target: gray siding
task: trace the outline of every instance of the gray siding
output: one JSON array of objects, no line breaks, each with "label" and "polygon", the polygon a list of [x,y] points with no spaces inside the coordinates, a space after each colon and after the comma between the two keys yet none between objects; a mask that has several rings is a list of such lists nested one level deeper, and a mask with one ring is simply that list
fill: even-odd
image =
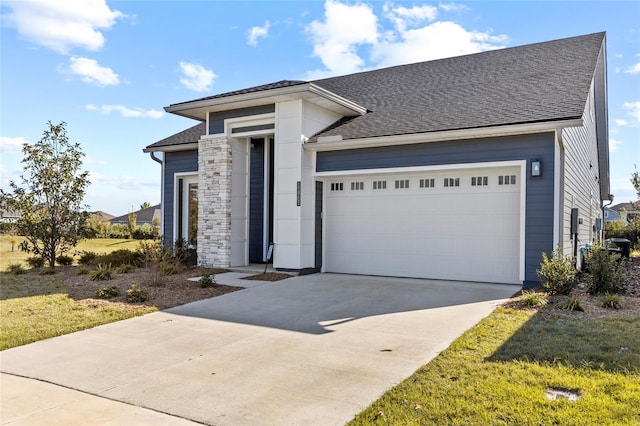
[{"label": "gray siding", "polygon": [[[553,248],[554,189],[553,184],[555,133],[542,134],[517,136],[407,145],[392,147],[371,148],[326,152],[318,152],[316,166],[317,172],[382,168],[440,165],[466,163],[519,160],[527,160],[526,185],[525,273],[525,286],[538,282],[536,271],[541,261],[542,252],[550,252]],[[542,177],[530,178],[530,162],[533,158],[542,162]]]},{"label": "gray siding", "polygon": [[164,203],[163,232],[163,236],[167,242],[173,239],[174,215],[174,208],[175,204],[174,195],[174,177],[175,173],[183,173],[192,172],[197,175],[198,167],[198,150],[188,150],[190,151],[169,152],[165,153],[164,164],[164,190],[163,197]]},{"label": "gray siding", "polygon": [[562,241],[565,255],[572,255],[574,242],[570,234],[570,216],[571,208],[578,208],[580,217],[584,222],[578,226],[578,247],[595,242],[598,236],[593,227],[597,218],[602,218],[599,175],[600,175],[600,167],[597,148],[597,135],[595,117],[593,89],[590,93],[583,117],[584,126],[577,128],[562,129],[562,139],[564,147],[564,178],[562,231],[563,235]]},{"label": "gray siding", "polygon": [[275,112],[275,104],[269,104],[271,105],[266,105],[254,107],[216,112],[209,113],[209,135],[224,133],[224,123],[225,119],[250,116]]}]

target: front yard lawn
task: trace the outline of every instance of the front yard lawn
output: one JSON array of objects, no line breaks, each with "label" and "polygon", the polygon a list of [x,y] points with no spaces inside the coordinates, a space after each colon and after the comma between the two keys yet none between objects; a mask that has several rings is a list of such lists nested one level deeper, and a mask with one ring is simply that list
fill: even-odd
[{"label": "front yard lawn", "polygon": [[557,304],[552,303],[540,309],[530,310],[501,307],[463,335],[431,362],[389,391],[352,421],[350,425],[630,425],[640,425],[640,317],[637,303],[616,314],[597,317],[586,312],[572,312],[558,309]]}]

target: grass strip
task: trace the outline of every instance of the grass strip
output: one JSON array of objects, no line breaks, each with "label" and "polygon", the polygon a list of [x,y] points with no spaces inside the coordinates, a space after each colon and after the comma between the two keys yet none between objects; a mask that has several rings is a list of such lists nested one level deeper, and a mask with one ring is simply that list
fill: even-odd
[{"label": "grass strip", "polygon": [[58,336],[141,315],[157,310],[151,307],[107,304],[101,305],[89,304],[69,298],[61,278],[56,276],[40,276],[35,279],[31,276],[15,276],[4,274],[0,276],[0,350],[22,345],[48,338]]},{"label": "grass strip", "polygon": [[[531,311],[522,311],[501,307],[463,335],[431,362],[389,391],[355,418],[349,425],[551,425],[640,425],[640,319],[586,319],[577,317],[544,315]],[[564,398],[549,400],[546,395],[550,389],[569,391],[580,396],[575,402]]]}]

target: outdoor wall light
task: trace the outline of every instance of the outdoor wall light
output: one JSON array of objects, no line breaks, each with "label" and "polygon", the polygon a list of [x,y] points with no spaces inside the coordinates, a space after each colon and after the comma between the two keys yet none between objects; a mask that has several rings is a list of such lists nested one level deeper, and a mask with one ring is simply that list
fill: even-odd
[{"label": "outdoor wall light", "polygon": [[536,177],[541,176],[541,162],[538,160],[533,160],[531,163],[531,175],[532,177]]}]

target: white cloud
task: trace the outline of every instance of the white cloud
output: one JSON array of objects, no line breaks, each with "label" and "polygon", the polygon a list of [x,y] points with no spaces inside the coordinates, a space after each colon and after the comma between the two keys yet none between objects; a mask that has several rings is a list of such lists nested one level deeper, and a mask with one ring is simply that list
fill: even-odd
[{"label": "white cloud", "polygon": [[111,85],[117,85],[120,83],[119,76],[109,68],[99,65],[96,60],[82,57],[71,57],[68,72],[72,74],[80,76],[83,82],[103,87]]},{"label": "white cloud", "polygon": [[151,109],[147,110],[141,108],[131,109],[127,107],[120,105],[103,105],[99,106],[92,104],[88,104],[84,106],[86,110],[99,112],[102,114],[107,115],[112,112],[116,112],[120,113],[122,117],[131,118],[151,118],[156,119],[161,118],[164,114],[164,112],[156,110]]},{"label": "white cloud", "polygon": [[376,43],[378,38],[377,17],[369,6],[365,4],[346,5],[334,0],[326,0],[325,5],[325,14],[324,21],[315,20],[307,27],[306,31],[310,36],[314,46],[314,56],[318,56],[326,68],[326,71],[312,72],[317,77],[321,74],[333,75],[350,73],[362,70],[364,66],[364,62],[357,53],[357,45]]},{"label": "white cloud", "polygon": [[29,142],[23,137],[8,137],[0,136],[0,151],[5,152],[20,152],[24,144]]},{"label": "white cloud", "polygon": [[628,124],[627,120],[621,119],[616,119],[615,121],[616,125],[621,126],[627,126],[629,123]]},{"label": "white cloud", "polygon": [[184,76],[180,78],[180,82],[189,89],[200,92],[209,91],[214,80],[217,76],[213,71],[209,70],[198,64],[181,61],[179,65]]},{"label": "white cloud", "polygon": [[258,46],[258,39],[264,38],[268,35],[268,31],[270,27],[270,21],[266,20],[264,26],[260,27],[261,26],[255,26],[250,29],[248,35],[248,44],[254,46]]},{"label": "white cloud", "polygon": [[10,26],[14,27],[25,39],[63,54],[68,54],[72,48],[77,47],[93,51],[100,49],[105,44],[105,38],[101,31],[111,28],[115,23],[117,19],[125,17],[122,12],[110,9],[105,0],[38,0],[22,1],[4,1],[4,5],[10,8],[11,12],[3,15],[3,20]]},{"label": "white cloud", "polygon": [[408,8],[402,6],[396,7],[389,3],[388,3],[383,6],[383,10],[386,18],[392,22],[398,31],[405,31],[407,27],[415,26],[420,24],[425,21],[431,22],[437,18],[437,7],[427,5],[419,6],[415,6]]},{"label": "white cloud", "polygon": [[611,138],[609,138],[609,151],[612,152],[617,152],[619,146],[623,144],[623,142],[619,140]]},{"label": "white cloud", "polygon": [[441,3],[437,6],[441,9],[447,12],[462,12],[466,11],[471,10],[468,6],[460,4],[452,3]]},{"label": "white cloud", "polygon": [[399,32],[397,39],[387,39],[375,46],[372,53],[372,58],[381,66],[389,66],[431,60],[480,52],[505,47],[501,44],[508,39],[504,36],[494,36],[488,33],[467,30],[458,24],[448,21],[439,21],[423,27]]},{"label": "white cloud", "polygon": [[627,115],[631,117],[631,122],[627,124],[634,126],[640,125],[640,101],[636,102],[624,102],[624,108],[627,112]]},{"label": "white cloud", "polygon": [[[625,71],[626,73],[633,74],[640,74],[640,62],[639,62],[634,65],[626,70]],[[639,54],[635,56],[639,58],[640,58],[640,54]]]},{"label": "white cloud", "polygon": [[[506,36],[466,29],[457,23],[449,21],[436,21],[438,14],[438,7],[428,5],[407,7],[386,3],[383,7],[383,17],[392,24],[392,29],[381,29],[378,18],[367,4],[350,5],[341,3],[337,0],[326,0],[324,20],[313,21],[306,29],[313,44],[313,54],[321,59],[325,69],[309,72],[307,78],[312,79],[361,71],[372,68],[383,67],[436,59],[480,52],[504,47],[508,40]],[[466,8],[453,4],[439,4],[439,8],[445,11],[462,11]],[[369,55],[366,59],[357,50],[368,47]],[[369,67],[365,59],[371,62]]]}]

